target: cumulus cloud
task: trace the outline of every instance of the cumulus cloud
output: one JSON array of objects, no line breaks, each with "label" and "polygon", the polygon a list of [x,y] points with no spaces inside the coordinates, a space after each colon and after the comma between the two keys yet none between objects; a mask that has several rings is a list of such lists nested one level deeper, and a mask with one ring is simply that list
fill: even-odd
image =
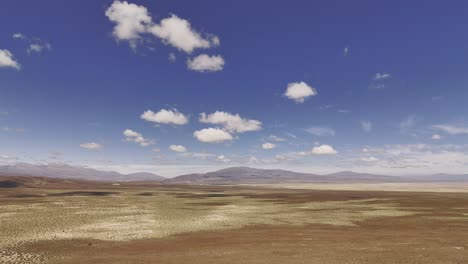
[{"label": "cumulus cloud", "polygon": [[294,100],[298,103],[303,103],[308,97],[317,95],[317,91],[306,83],[304,82],[296,82],[292,83],[289,83],[284,95],[290,99]]},{"label": "cumulus cloud", "polygon": [[436,125],[433,125],[432,128],[449,134],[452,135],[468,134],[468,128],[464,126],[460,125],[444,124],[440,124]]},{"label": "cumulus cloud", "polygon": [[317,155],[327,155],[336,154],[338,153],[332,146],[324,144],[313,148],[312,149],[310,152],[310,154]]},{"label": "cumulus cloud", "polygon": [[263,149],[269,150],[272,149],[276,148],[276,145],[272,143],[267,142],[265,143],[264,143],[261,145]]},{"label": "cumulus cloud", "polygon": [[339,153],[331,146],[326,144],[324,144],[312,148],[310,151],[306,151],[298,152],[297,155],[301,156],[320,155],[331,155]]},{"label": "cumulus cloud", "polygon": [[191,27],[190,22],[177,16],[173,14],[169,17],[161,20],[159,24],[154,25],[149,28],[149,32],[163,40],[163,43],[170,45],[174,47],[187,53],[191,53],[194,49],[199,48],[209,48],[220,44],[219,38],[217,36],[211,35],[204,37],[198,32]]},{"label": "cumulus cloud", "polygon": [[441,138],[442,137],[438,134],[433,134],[431,138],[434,140],[440,140]]},{"label": "cumulus cloud", "polygon": [[123,133],[127,142],[133,142],[139,144],[139,145],[144,147],[149,146],[154,144],[154,140],[144,138],[142,134],[137,132],[130,129],[126,129]]},{"label": "cumulus cloud", "polygon": [[310,127],[304,130],[307,132],[316,136],[334,136],[335,134],[335,130],[331,128],[324,126],[313,126],[315,127]]},{"label": "cumulus cloud", "polygon": [[364,120],[362,120],[361,123],[361,127],[364,132],[369,132],[372,130],[372,126],[373,128],[372,122]]},{"label": "cumulus cloud", "polygon": [[146,7],[145,6],[133,4],[126,1],[114,1],[110,7],[106,10],[105,14],[111,22],[115,23],[113,34],[117,40],[121,40],[128,41],[133,48],[137,47],[138,41],[142,39],[142,35],[146,34],[150,34],[160,39],[164,44],[172,46],[187,53],[191,53],[194,49],[201,48],[208,48],[220,45],[220,39],[212,34],[207,34],[203,35],[192,28],[190,22],[173,14],[169,17],[163,19],[158,23],[154,22]]},{"label": "cumulus cloud", "polygon": [[181,145],[171,145],[170,144],[169,149],[175,152],[182,153],[187,152],[187,150],[185,146]]},{"label": "cumulus cloud", "polygon": [[8,50],[4,49],[0,49],[0,67],[13,68],[18,70],[22,67],[21,66],[15,59],[12,53]]},{"label": "cumulus cloud", "polygon": [[199,121],[202,123],[206,123],[218,125],[222,126],[225,130],[231,133],[241,133],[260,130],[262,129],[262,124],[260,121],[251,119],[246,119],[239,116],[239,114],[232,114],[227,112],[217,111],[208,115],[205,113],[201,113]]},{"label": "cumulus cloud", "polygon": [[324,155],[337,154],[337,152],[332,146],[328,145],[322,145],[315,147],[311,150],[311,154],[318,155]]},{"label": "cumulus cloud", "polygon": [[183,125],[188,123],[188,119],[185,115],[181,113],[176,109],[172,109],[166,110],[167,109],[162,109],[156,113],[150,110],[145,111],[140,117],[141,119],[159,124]]},{"label": "cumulus cloud", "polygon": [[111,22],[113,22],[117,25],[115,25],[112,33],[115,39],[128,41],[133,48],[136,48],[137,42],[141,38],[140,34],[146,33],[148,31],[148,27],[152,24],[152,19],[148,12],[146,7],[126,2],[128,1],[114,1],[110,7],[106,10],[105,14]]},{"label": "cumulus cloud", "polygon": [[216,55],[210,56],[206,54],[202,54],[192,59],[188,59],[187,61],[187,65],[188,69],[195,71],[202,72],[212,72],[219,71],[223,70],[223,69],[225,62],[222,56],[218,55]]},{"label": "cumulus cloud", "polygon": [[85,149],[92,150],[100,150],[104,147],[102,145],[94,142],[86,142],[88,143],[84,143],[80,144],[80,147]]},{"label": "cumulus cloud", "polygon": [[221,143],[227,141],[232,141],[233,139],[232,135],[229,133],[221,129],[217,128],[204,128],[206,129],[199,130],[194,132],[193,135],[195,138],[201,142],[208,143]]}]

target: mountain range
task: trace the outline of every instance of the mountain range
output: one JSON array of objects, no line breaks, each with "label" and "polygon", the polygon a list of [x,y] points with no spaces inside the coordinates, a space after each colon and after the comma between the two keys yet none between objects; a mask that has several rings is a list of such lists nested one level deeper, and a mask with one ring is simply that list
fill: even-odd
[{"label": "mountain range", "polygon": [[144,172],[128,174],[123,174],[112,171],[103,171],[81,166],[74,166],[63,163],[39,164],[18,163],[13,165],[6,165],[0,166],[0,176],[32,176],[65,179],[76,179],[92,181],[119,182],[159,182],[163,184],[192,184],[196,185],[203,184],[263,184],[286,183],[393,183],[416,182],[468,182],[468,174],[438,174],[423,176],[393,176],[363,173],[348,171],[322,175],[307,173],[302,173],[276,169],[261,169],[246,167],[233,167],[206,173],[198,173],[183,175],[172,178],[166,178],[155,174]]},{"label": "mountain range", "polygon": [[166,178],[155,174],[143,172],[140,173],[124,174],[112,171],[103,171],[81,166],[74,166],[63,163],[37,164],[21,163],[17,163],[12,165],[6,165],[0,166],[0,175],[9,176],[13,175],[18,176],[30,176],[54,178],[69,179],[79,179],[93,181],[125,182],[132,181],[162,181]]}]

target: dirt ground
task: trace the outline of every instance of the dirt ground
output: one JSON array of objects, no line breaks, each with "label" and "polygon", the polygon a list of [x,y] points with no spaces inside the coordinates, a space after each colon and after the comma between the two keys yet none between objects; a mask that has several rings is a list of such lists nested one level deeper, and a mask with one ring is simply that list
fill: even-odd
[{"label": "dirt ground", "polygon": [[417,263],[468,264],[468,193],[345,191],[332,190],[274,189],[255,187],[214,187],[154,186],[150,188],[143,186],[103,186],[92,189],[0,189],[0,263],[169,263],[315,263],[319,264],[398,263]]}]

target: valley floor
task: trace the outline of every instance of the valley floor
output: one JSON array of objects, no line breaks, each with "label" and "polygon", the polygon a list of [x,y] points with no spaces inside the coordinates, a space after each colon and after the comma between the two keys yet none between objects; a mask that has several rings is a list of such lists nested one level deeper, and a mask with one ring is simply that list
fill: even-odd
[{"label": "valley floor", "polygon": [[238,263],[318,263],[322,264],[395,263],[418,263],[463,264],[468,260],[468,193],[436,192],[396,192],[320,190],[270,188],[247,186],[147,186],[129,185],[113,186],[109,184],[77,189],[0,188],[0,263]]}]

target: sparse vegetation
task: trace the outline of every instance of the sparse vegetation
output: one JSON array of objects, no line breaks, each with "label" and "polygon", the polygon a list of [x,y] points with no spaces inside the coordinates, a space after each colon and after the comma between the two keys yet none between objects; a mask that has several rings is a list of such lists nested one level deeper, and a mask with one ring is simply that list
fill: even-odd
[{"label": "sparse vegetation", "polygon": [[80,191],[68,190],[42,190],[40,195],[11,196],[0,203],[0,232],[3,237],[0,241],[1,253],[0,263],[46,263],[51,256],[41,252],[29,252],[23,250],[25,246],[46,241],[85,240],[111,241],[120,242],[150,239],[162,239],[179,234],[194,232],[232,230],[255,226],[304,226],[316,224],[332,226],[353,227],[371,219],[405,217],[421,215],[425,219],[433,221],[454,221],[467,220],[468,213],[458,210],[458,216],[432,216],[430,207],[402,205],[402,198],[375,198],[355,196],[342,197],[337,200],[317,201],[300,192],[277,191],[272,196],[267,189],[259,189],[253,192],[244,190],[224,191],[219,187],[208,189],[188,189],[160,188],[156,190],[138,189],[119,189],[105,189]]}]

